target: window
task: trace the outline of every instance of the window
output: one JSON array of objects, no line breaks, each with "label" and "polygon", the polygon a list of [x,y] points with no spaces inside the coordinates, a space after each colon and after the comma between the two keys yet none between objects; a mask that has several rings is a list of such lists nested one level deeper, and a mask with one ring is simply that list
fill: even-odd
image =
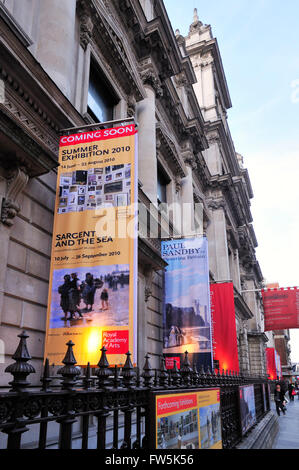
[{"label": "window", "polygon": [[96,122],[104,122],[108,121],[113,120],[113,114],[114,106],[119,102],[103,75],[95,64],[91,62],[90,70],[90,74],[88,96],[88,112],[91,116]]},{"label": "window", "polygon": [[157,196],[158,204],[167,202],[167,186],[169,182],[169,178],[166,175],[162,168],[158,166],[157,183]]}]

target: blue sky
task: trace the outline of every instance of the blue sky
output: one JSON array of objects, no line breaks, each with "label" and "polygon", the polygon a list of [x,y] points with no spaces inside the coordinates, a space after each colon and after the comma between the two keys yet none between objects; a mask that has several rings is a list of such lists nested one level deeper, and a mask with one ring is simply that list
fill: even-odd
[{"label": "blue sky", "polygon": [[[299,106],[299,48],[298,33],[299,3],[295,0],[216,0],[209,1],[197,0],[164,0],[174,30],[178,28],[183,36],[188,34],[189,26],[193,20],[193,11],[196,6],[201,22],[212,25],[212,32],[218,41],[233,106],[228,112],[228,120],[236,151],[243,155],[245,168],[248,168],[254,194],[251,208],[254,220],[254,227],[259,245],[257,249],[257,256],[264,276],[268,282],[278,282],[283,287],[299,285],[299,209],[299,147],[298,128]],[[299,362],[299,330],[291,330],[292,361]]]}]

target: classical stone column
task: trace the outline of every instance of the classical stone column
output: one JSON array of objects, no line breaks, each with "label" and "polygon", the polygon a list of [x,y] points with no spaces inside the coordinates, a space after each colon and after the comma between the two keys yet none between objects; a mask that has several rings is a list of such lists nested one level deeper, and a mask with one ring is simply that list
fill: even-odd
[{"label": "classical stone column", "polygon": [[190,154],[184,158],[186,164],[187,176],[181,180],[181,190],[182,212],[182,235],[186,237],[192,236],[195,230],[194,211],[194,205],[193,182],[193,175],[192,175],[194,164],[194,157]]},{"label": "classical stone column", "polygon": [[142,184],[142,189],[152,203],[157,204],[157,166],[156,143],[156,118],[155,114],[156,108],[156,95],[161,96],[162,94],[162,90],[159,82],[154,73],[151,69],[147,69],[141,73],[145,88],[147,97],[137,104],[137,118],[139,126],[139,133],[138,137],[139,147],[139,178]]},{"label": "classical stone column", "polygon": [[65,95],[69,98],[71,97],[72,71],[72,64],[74,52],[75,40],[76,0],[69,0],[65,1],[57,0],[42,0],[40,8],[40,13],[38,37],[37,42],[36,57],[46,71]]},{"label": "classical stone column", "polygon": [[208,206],[211,212],[211,222],[207,228],[207,235],[209,243],[209,258],[210,268],[214,275],[216,281],[227,281],[231,279],[229,261],[226,226],[225,209],[224,211],[225,201],[217,200],[219,201],[209,201]]},{"label": "classical stone column", "polygon": [[147,285],[145,276],[139,273],[138,282],[138,326],[137,349],[137,363],[139,367],[142,367],[144,362],[144,358],[147,353],[147,327],[146,312],[147,308],[146,303],[147,290],[146,292]]},{"label": "classical stone column", "polygon": [[1,265],[0,274],[0,326],[1,324],[1,317],[3,309],[3,303],[7,269],[7,263],[11,231],[14,221],[14,219],[20,210],[19,199],[20,194],[21,194],[28,182],[29,178],[24,168],[17,168],[7,173],[6,178],[0,176],[0,247],[1,245],[0,254],[0,267]]},{"label": "classical stone column", "polygon": [[241,325],[241,329],[239,335],[239,363],[241,372],[245,373],[249,373],[250,369],[249,356],[249,350],[247,334],[247,328],[245,322]]}]

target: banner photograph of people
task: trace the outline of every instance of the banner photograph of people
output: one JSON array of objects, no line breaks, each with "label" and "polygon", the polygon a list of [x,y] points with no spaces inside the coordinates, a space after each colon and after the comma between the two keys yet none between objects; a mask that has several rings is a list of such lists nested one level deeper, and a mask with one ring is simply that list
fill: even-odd
[{"label": "banner photograph of people", "polygon": [[57,328],[93,326],[119,326],[128,325],[129,319],[129,265],[113,265],[109,266],[98,266],[87,268],[83,268],[54,270],[53,274],[52,291],[51,311],[50,316],[50,328]]}]

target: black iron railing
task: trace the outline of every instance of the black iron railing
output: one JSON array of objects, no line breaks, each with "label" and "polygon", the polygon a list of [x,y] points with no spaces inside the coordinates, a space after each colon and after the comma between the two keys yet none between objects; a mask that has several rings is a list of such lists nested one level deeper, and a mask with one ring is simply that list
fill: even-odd
[{"label": "black iron railing", "polygon": [[[220,394],[223,448],[234,448],[242,439],[239,411],[239,386],[254,384],[257,423],[270,411],[270,401],[267,377],[250,377],[231,372],[203,370],[197,371],[196,367],[191,368],[187,352],[181,370],[177,370],[176,361],[172,370],[166,370],[165,361],[162,357],[160,370],[152,370],[148,354],[142,370],[133,367],[129,351],[126,355],[126,361],[122,368],[110,368],[107,360],[105,347],[101,349],[101,358],[93,375],[89,363],[84,370],[84,376],[76,365],[72,342],[67,343],[67,351],[63,362],[64,366],[59,369],[56,376],[50,375],[49,360],[45,362],[40,388],[31,387],[27,379],[29,375],[36,372],[29,362],[31,358],[27,348],[27,335],[24,331],[20,336],[20,343],[13,357],[15,362],[7,367],[5,371],[13,375],[9,391],[0,391],[0,442],[7,435],[5,446],[9,449],[22,449],[22,436],[38,425],[38,436],[35,447],[44,450],[49,444],[49,426],[54,422],[59,429],[58,448],[63,449],[71,449],[75,437],[79,440],[81,449],[88,449],[91,426],[95,431],[96,449],[146,449],[149,445],[149,397],[151,391],[177,391],[220,387]],[[81,426],[79,435],[74,436],[73,427],[79,420]],[[266,390],[267,396],[265,401],[262,390]]]}]

